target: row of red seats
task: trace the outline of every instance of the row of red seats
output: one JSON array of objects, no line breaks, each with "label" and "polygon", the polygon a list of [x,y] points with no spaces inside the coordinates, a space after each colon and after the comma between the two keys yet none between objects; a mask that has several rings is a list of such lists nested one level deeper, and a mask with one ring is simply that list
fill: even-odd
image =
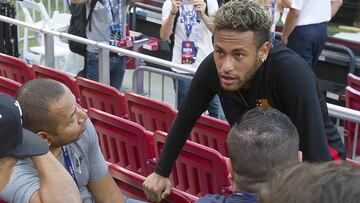
[{"label": "row of red seats", "polygon": [[[154,131],[159,129],[167,131],[176,115],[176,111],[170,106],[145,97],[130,93],[126,93],[125,96],[115,89],[109,86],[82,78],[74,79],[64,73],[43,66],[33,65],[34,76],[38,77],[55,79],[65,84],[72,90],[75,95],[80,95],[78,100],[84,108],[94,107],[112,114],[126,118],[128,114],[131,120],[136,121],[149,130]],[[112,128],[108,128],[102,131],[105,121],[109,121],[109,117],[105,116],[98,111],[97,114],[92,112],[96,110],[89,110],[89,114],[93,121],[98,131],[101,145],[105,158],[109,161],[132,170],[142,175],[148,175],[153,170],[154,160],[154,150],[150,146],[154,144],[151,138],[146,139],[141,129],[126,127],[121,129],[121,124],[114,119],[107,123],[108,126],[117,123]],[[198,160],[205,159],[201,162],[193,161],[187,161],[188,157],[179,167],[175,167],[172,178],[173,183],[176,187],[200,196],[209,193],[220,192],[227,193],[230,186],[227,176],[226,166],[221,154],[215,155],[216,161],[208,160],[211,155],[205,153],[204,157],[190,157]],[[199,121],[191,136],[194,140],[217,149],[226,155],[226,137],[230,126],[225,122],[205,116],[203,116]],[[211,175],[216,168],[221,170],[224,174],[215,176]],[[138,140],[129,139],[130,134],[138,136]],[[21,84],[17,83],[12,90],[14,95],[16,90]],[[0,78],[4,81],[15,84],[16,82],[3,78]],[[202,164],[200,168],[196,169],[196,165],[203,162],[211,165]],[[97,122],[93,115],[102,116]],[[200,180],[192,180],[193,177],[200,175]],[[11,65],[7,66],[1,66],[5,69],[11,69]],[[160,149],[157,149],[157,156],[160,156]],[[152,167],[146,166],[152,160]],[[4,90],[10,85],[3,85]],[[124,136],[125,132],[128,132],[128,137]],[[214,189],[215,185],[219,185],[219,188]],[[18,75],[25,72],[19,71]],[[191,150],[187,153],[189,157],[189,152],[197,150]],[[125,102],[127,111],[124,110],[125,106]],[[122,122],[127,121],[122,118]],[[25,67],[27,70],[31,67]],[[8,70],[2,72],[11,72]],[[14,60],[19,61],[16,57]],[[188,170],[186,163],[189,165]]]},{"label": "row of red seats", "polygon": [[[90,108],[88,114],[98,133],[101,147],[106,160],[143,176],[147,176],[153,172],[156,161],[159,158],[166,139],[166,133],[161,131],[151,132],[146,130],[143,126],[128,120],[107,113],[96,109]],[[174,166],[170,177],[173,187],[199,197],[209,193],[227,194],[231,193],[231,187],[228,178],[228,171],[226,165],[226,158],[219,153],[218,151],[191,141],[187,141]]]},{"label": "row of red seats", "polygon": [[[345,92],[345,99],[346,107],[352,109],[360,111],[360,77],[357,76],[351,73],[349,73],[347,79],[348,86],[346,87]],[[354,150],[354,155],[356,156],[360,156],[360,144],[358,136],[360,132],[359,128],[356,132],[356,124],[352,122],[347,122],[345,123],[345,127],[347,134],[345,144],[346,144],[347,154],[348,157],[352,157],[352,153]]]},{"label": "row of red seats", "polygon": [[[169,130],[176,115],[176,110],[168,105],[143,96],[131,93],[126,93],[125,96],[113,87],[79,77],[75,79],[65,73],[47,67],[36,65],[30,66],[20,59],[6,55],[0,54],[0,75],[16,81],[22,83],[35,78],[50,78],[63,83],[71,90],[76,97],[78,102],[86,109],[93,107],[117,116],[128,118],[133,121],[138,123],[150,131],[161,130],[165,132]],[[198,121],[190,135],[189,139],[196,142],[217,150],[225,156],[227,156],[226,141],[227,135],[230,129],[229,123],[206,116],[202,116]],[[14,82],[8,81],[1,81],[3,91],[12,92],[19,85]]]}]

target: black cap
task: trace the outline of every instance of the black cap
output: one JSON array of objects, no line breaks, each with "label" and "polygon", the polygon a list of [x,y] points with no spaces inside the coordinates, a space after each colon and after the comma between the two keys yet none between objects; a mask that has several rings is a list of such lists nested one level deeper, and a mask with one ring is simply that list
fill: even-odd
[{"label": "black cap", "polygon": [[48,145],[35,134],[27,130],[22,128],[22,124],[21,115],[22,114],[20,106],[17,101],[10,96],[2,93],[0,93],[0,157],[13,156],[17,157],[30,156],[41,155],[47,153],[49,150]]}]

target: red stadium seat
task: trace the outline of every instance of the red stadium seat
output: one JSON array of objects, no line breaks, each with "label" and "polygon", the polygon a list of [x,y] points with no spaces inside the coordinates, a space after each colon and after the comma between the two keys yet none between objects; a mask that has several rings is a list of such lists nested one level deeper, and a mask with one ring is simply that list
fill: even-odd
[{"label": "red stadium seat", "polygon": [[168,105],[143,96],[132,93],[127,92],[125,95],[126,109],[130,120],[131,120],[143,126],[150,131],[160,130],[166,132],[169,130],[176,115],[176,111],[172,107]]},{"label": "red stadium seat", "polygon": [[122,117],[127,117],[126,112],[124,95],[119,92],[118,90],[113,87],[97,82],[80,77],[76,77],[76,83],[81,97],[81,101],[82,107],[86,109],[92,107],[117,116]]},{"label": "red stadium seat", "polygon": [[153,147],[151,145],[152,138],[151,134],[138,124],[133,122],[101,111],[93,108],[88,109],[88,114],[95,127],[99,137],[101,149],[106,160],[112,163],[118,164],[118,165],[142,175],[146,176],[152,173],[154,166],[150,167],[149,163],[154,159]]},{"label": "red stadium seat", "polygon": [[7,203],[5,200],[1,199],[1,196],[0,198],[0,203]]},{"label": "red stadium seat", "polygon": [[203,115],[198,119],[198,120],[193,129],[189,138],[191,141],[202,144],[202,145],[207,146],[218,151],[224,156],[228,157],[226,142],[228,134],[230,130],[230,127],[228,123],[224,121],[207,116]]},{"label": "red stadium seat", "polygon": [[351,73],[350,72],[347,76],[347,80],[348,86],[349,86],[353,88],[358,91],[360,91],[360,77],[357,76]]},{"label": "red stadium seat", "polygon": [[70,90],[75,96],[78,104],[79,102],[80,104],[80,94],[78,89],[77,88],[75,80],[73,77],[64,72],[59,71],[54,69],[55,68],[50,68],[45,66],[35,65],[35,63],[32,67],[34,73],[36,78],[43,78],[52,79],[62,83],[67,86]]},{"label": "red stadium seat", "polygon": [[[120,189],[125,196],[144,201],[148,201],[144,193],[142,184],[145,180],[145,177],[125,169],[117,165],[108,163],[109,167],[109,171],[112,176]],[[190,203],[195,202],[198,198],[192,195],[186,193],[182,191],[172,188],[171,194],[168,197],[161,201],[161,203]]]},{"label": "red stadium seat", "polygon": [[[353,151],[354,152],[350,155],[348,153],[348,156],[358,155],[360,154],[360,146],[359,137],[355,136],[355,127],[356,127],[355,123],[351,122],[346,122],[345,127],[347,131],[348,134],[346,142],[346,147],[348,152],[349,152]],[[347,86],[345,90],[345,97],[346,107],[356,110],[360,111],[360,92],[349,86]],[[353,148],[355,139],[357,139],[356,149]],[[360,126],[359,129],[357,133],[357,136],[360,132]],[[355,149],[356,153],[354,153]]]},{"label": "red stadium seat", "polygon": [[18,58],[0,53],[0,76],[2,76],[18,82],[22,84],[30,80],[35,78],[35,77],[29,65],[24,61]]},{"label": "red stadium seat", "polygon": [[15,99],[17,89],[22,86],[21,85],[21,84],[17,82],[7,78],[0,76],[0,92],[7,94],[14,97]]},{"label": "red stadium seat", "polygon": [[[206,194],[222,194],[227,195],[232,193],[230,183],[228,177],[228,172],[225,159],[220,153],[215,150],[191,141],[187,141],[179,155],[172,170],[172,173],[170,179],[174,187],[191,194],[200,197]],[[166,139],[166,133],[157,130],[154,134],[154,139],[155,155],[158,160]]]}]

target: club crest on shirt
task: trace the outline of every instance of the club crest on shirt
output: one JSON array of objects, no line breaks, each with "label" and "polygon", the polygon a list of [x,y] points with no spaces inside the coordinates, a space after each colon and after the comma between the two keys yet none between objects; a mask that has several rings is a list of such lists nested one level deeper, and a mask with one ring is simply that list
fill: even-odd
[{"label": "club crest on shirt", "polygon": [[256,99],[256,106],[259,107],[271,107],[267,99],[266,98],[262,98],[260,99]]}]

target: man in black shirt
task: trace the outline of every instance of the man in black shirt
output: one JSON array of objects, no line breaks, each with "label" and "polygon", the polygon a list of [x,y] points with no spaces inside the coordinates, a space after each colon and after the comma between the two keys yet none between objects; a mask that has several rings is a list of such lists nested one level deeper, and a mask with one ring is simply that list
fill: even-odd
[{"label": "man in black shirt", "polygon": [[149,199],[157,201],[169,194],[171,185],[168,177],[175,161],[196,121],[206,109],[209,102],[215,94],[219,95],[226,118],[231,126],[248,110],[258,106],[270,106],[279,110],[287,115],[295,125],[299,133],[299,139],[300,143],[299,150],[303,152],[304,160],[311,161],[328,161],[334,159],[345,159],[345,150],[339,134],[329,118],[325,99],[319,89],[315,75],[301,57],[277,41],[270,42],[271,18],[263,8],[251,0],[231,1],[220,8],[215,16],[214,53],[209,55],[202,63],[194,76],[188,92],[181,105],[177,116],[169,133],[163,150],[156,166],[155,172],[148,177],[144,183],[145,193]]}]

